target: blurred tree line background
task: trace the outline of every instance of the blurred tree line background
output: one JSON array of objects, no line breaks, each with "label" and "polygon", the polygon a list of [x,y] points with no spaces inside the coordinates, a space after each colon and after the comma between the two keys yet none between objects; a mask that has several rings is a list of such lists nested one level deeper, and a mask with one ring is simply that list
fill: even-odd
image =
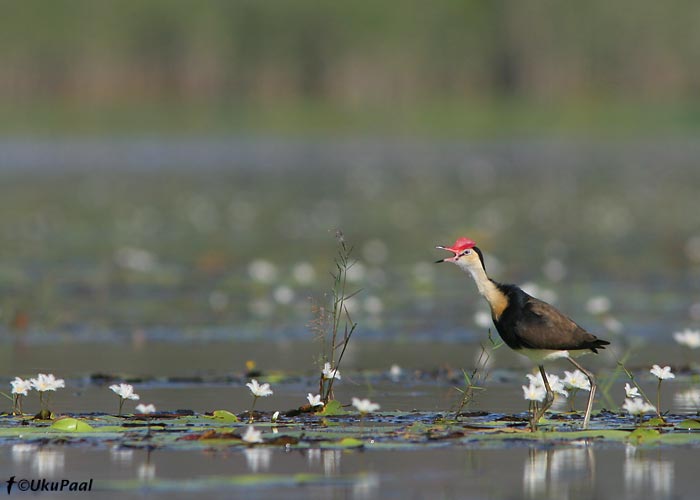
[{"label": "blurred tree line background", "polygon": [[371,1],[254,0],[214,1],[151,0],[94,1],[90,0],[28,1],[3,1],[0,25],[0,129],[6,132],[101,133],[152,131],[208,132],[236,130],[293,133],[421,133],[447,135],[521,134],[559,131],[570,133],[685,131],[700,125],[700,29],[700,3],[685,0],[668,3],[649,0],[592,0],[585,2],[499,0]]}]

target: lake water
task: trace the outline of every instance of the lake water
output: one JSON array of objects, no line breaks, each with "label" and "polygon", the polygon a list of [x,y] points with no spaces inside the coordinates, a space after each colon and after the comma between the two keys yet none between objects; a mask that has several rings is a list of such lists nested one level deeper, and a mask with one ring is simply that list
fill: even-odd
[{"label": "lake water", "polygon": [[[142,398],[164,410],[188,409],[199,413],[222,408],[243,413],[251,402],[244,381],[247,360],[274,383],[275,396],[258,401],[260,411],[288,410],[302,405],[308,392],[318,392],[319,348],[310,327],[317,307],[328,304],[336,251],[335,230],[341,227],[357,261],[349,275],[349,291],[362,290],[348,305],[358,327],[342,366],[344,377],[335,389],[338,400],[369,396],[386,410],[419,411],[431,417],[448,414],[457,402],[464,369],[470,372],[488,336],[477,316],[485,307],[472,282],[452,266],[431,264],[441,253],[433,248],[466,234],[479,243],[493,278],[527,285],[534,295],[550,300],[585,327],[613,343],[603,355],[583,359],[605,381],[622,358],[652,399],[657,385],[648,373],[651,364],[671,365],[680,377],[664,384],[662,407],[676,414],[698,415],[698,351],[674,343],[671,333],[700,326],[700,174],[696,143],[680,141],[643,144],[582,144],[570,142],[526,142],[514,144],[377,143],[370,141],[291,141],[241,139],[5,141],[0,148],[0,380],[7,386],[12,378],[50,371],[68,381],[51,399],[57,413],[116,412],[116,399],[104,382],[109,378],[132,380]],[[252,498],[285,497],[590,498],[693,498],[698,485],[693,466],[698,449],[678,447],[638,448],[616,444],[522,444],[499,450],[465,443],[397,450],[286,450],[275,448],[197,451],[120,449],[117,444],[25,448],[15,439],[0,441],[0,465],[16,477],[93,478],[102,497],[122,496],[123,480],[134,479],[124,494],[187,497],[194,493]],[[505,348],[495,351],[488,381],[468,410],[520,414],[527,410],[520,388],[531,366]],[[623,402],[625,377],[618,376],[595,406],[615,410]],[[269,474],[264,484],[242,485],[248,474]],[[388,374],[394,363],[403,370],[396,382]],[[602,295],[610,307],[595,309]],[[562,363],[550,369],[559,373],[570,367]],[[36,410],[36,400],[28,398],[26,408]]]}]

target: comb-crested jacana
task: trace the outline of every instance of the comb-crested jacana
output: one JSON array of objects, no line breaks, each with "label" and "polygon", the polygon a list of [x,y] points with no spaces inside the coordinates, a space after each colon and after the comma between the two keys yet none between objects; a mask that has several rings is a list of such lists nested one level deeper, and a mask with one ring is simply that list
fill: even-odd
[{"label": "comb-crested jacana", "polygon": [[584,429],[588,428],[596,386],[595,379],[592,373],[581,366],[573,357],[603,349],[609,342],[598,338],[585,330],[549,304],[531,296],[515,285],[501,284],[489,278],[486,272],[483,255],[481,251],[471,239],[461,237],[451,246],[436,246],[455,255],[436,262],[451,262],[470,274],[476,283],[479,292],[489,304],[494,325],[503,341],[512,349],[527,356],[538,365],[545,385],[547,395],[541,409],[533,417],[533,429],[555,399],[547,379],[543,363],[555,359],[565,358],[588,376],[591,386],[583,424]]}]

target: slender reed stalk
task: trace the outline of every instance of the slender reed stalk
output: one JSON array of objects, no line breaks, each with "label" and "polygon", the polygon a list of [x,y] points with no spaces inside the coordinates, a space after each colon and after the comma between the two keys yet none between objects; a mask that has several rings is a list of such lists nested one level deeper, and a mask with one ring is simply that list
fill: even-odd
[{"label": "slender reed stalk", "polygon": [[[336,234],[338,249],[335,261],[335,271],[330,273],[333,279],[332,296],[332,308],[329,315],[323,307],[318,308],[316,321],[312,323],[312,328],[316,330],[322,342],[322,363],[329,363],[331,373],[337,373],[351,338],[357,327],[357,323],[353,321],[347,307],[346,302],[362,290],[357,290],[351,293],[347,291],[347,272],[356,262],[351,259],[352,247],[347,246],[342,231],[338,230]],[[319,393],[325,405],[333,398],[333,386],[336,376],[326,378],[322,373],[319,383]],[[336,353],[339,349],[339,353],[336,361]]]},{"label": "slender reed stalk", "polygon": [[[636,382],[634,374],[629,371],[624,365],[622,361],[618,361],[618,365],[624,372],[633,384],[638,390],[640,394],[648,404],[652,405],[651,401],[645,393],[639,384]],[[661,379],[659,382],[659,391],[660,389],[660,385]],[[659,411],[658,406],[657,408],[657,414]],[[660,396],[656,398],[659,399]]]},{"label": "slender reed stalk", "polygon": [[253,396],[253,402],[250,410],[249,411],[249,423],[253,423],[254,421],[254,408],[258,398],[258,396],[254,395]]},{"label": "slender reed stalk", "polygon": [[474,391],[485,390],[481,385],[486,382],[490,374],[488,367],[490,363],[492,352],[501,347],[503,342],[498,342],[494,340],[490,328],[488,332],[488,337],[490,344],[489,348],[480,343],[481,349],[474,368],[469,375],[465,370],[462,370],[465,382],[464,389],[457,387],[454,388],[463,395],[454,413],[454,419],[458,421],[460,413],[473,401],[475,395]]}]

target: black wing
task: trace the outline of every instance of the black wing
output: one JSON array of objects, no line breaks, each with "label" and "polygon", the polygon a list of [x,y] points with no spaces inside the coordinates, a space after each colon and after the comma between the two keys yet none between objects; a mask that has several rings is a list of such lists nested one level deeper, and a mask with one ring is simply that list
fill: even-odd
[{"label": "black wing", "polygon": [[585,330],[552,306],[523,292],[525,297],[522,303],[521,313],[512,322],[513,332],[522,347],[537,349],[570,350],[590,349],[594,352],[610,343],[600,339]]}]

